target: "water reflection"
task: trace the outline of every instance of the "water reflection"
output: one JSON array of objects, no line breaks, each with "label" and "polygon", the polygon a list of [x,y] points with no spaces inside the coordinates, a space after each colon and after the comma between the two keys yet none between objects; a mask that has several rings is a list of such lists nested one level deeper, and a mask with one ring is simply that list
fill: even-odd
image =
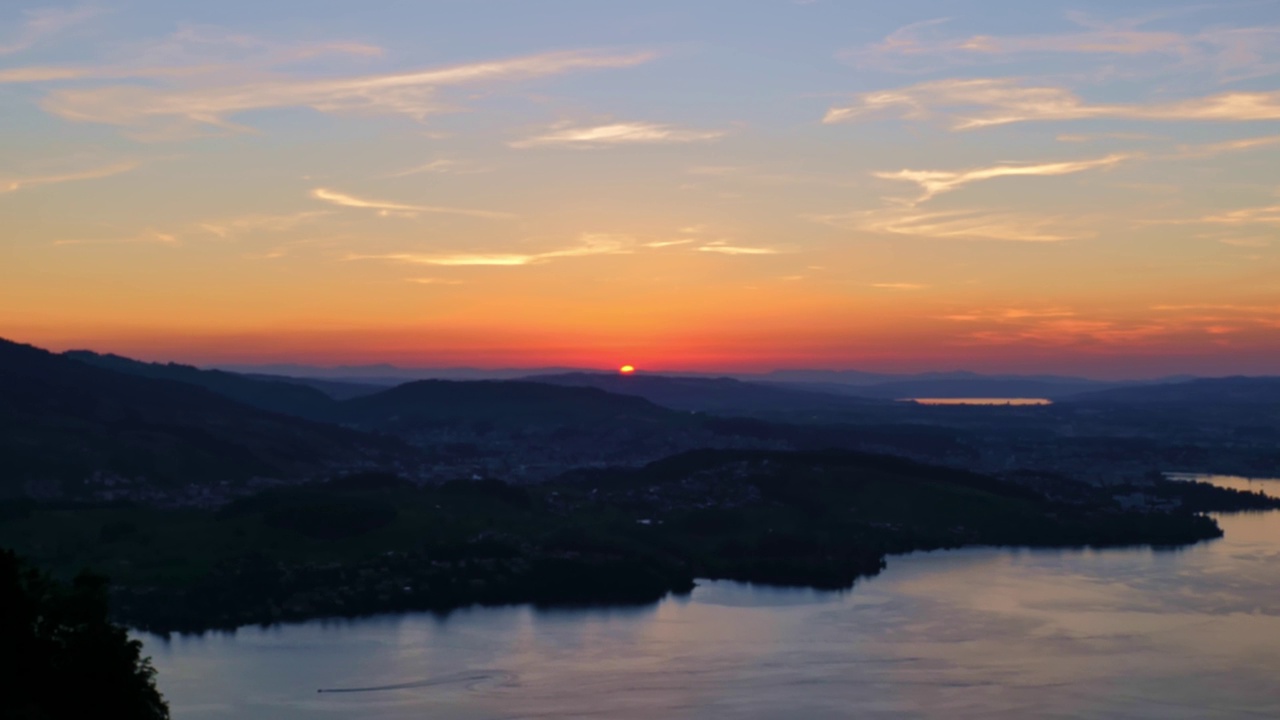
[{"label": "water reflection", "polygon": [[[702,583],[692,595],[641,608],[540,611],[527,607],[468,609],[442,617],[428,614],[303,624],[149,643],[176,717],[183,718],[792,718],[1023,718],[1027,717],[1214,718],[1280,717],[1280,650],[1274,642],[1280,632],[1280,513],[1222,516],[1226,538],[1175,553],[1146,549],[1063,551],[974,549],[891,558],[887,571],[847,592],[775,589],[717,582]],[[1280,493],[1278,481],[1254,481],[1251,487]],[[379,688],[361,693],[317,693],[334,689]]]}]

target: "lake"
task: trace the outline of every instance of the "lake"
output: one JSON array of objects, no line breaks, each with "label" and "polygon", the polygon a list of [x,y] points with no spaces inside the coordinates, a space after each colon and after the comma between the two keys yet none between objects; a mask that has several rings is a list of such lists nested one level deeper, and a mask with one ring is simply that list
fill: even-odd
[{"label": "lake", "polygon": [[[175,718],[319,718],[402,719],[593,718],[608,719],[701,718],[1271,718],[1280,717],[1280,512],[1218,516],[1227,537],[1180,550],[1035,551],[982,548],[891,557],[886,571],[845,593],[776,589],[721,582],[703,583],[690,595],[641,608],[540,611],[525,606],[463,610],[443,618],[425,614],[307,623],[199,637],[145,638]],[[1214,477],[1216,484],[1280,493],[1280,482]]]},{"label": "lake", "polygon": [[986,398],[973,397],[969,398],[907,398],[899,401],[904,402],[911,402],[922,405],[944,406],[955,405],[1013,406],[1045,406],[1053,404],[1051,400],[1042,398]]}]

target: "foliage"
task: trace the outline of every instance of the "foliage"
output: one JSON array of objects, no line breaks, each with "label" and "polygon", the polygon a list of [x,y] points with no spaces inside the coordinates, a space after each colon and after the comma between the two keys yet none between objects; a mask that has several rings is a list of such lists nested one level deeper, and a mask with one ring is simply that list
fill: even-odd
[{"label": "foliage", "polygon": [[0,551],[0,606],[6,608],[0,616],[0,666],[5,667],[4,690],[0,697],[0,715],[17,720],[79,720],[85,718],[108,718],[123,720],[147,720],[169,718],[168,708],[154,684],[154,671],[149,661],[141,656],[141,642],[130,639],[124,629],[109,622],[105,579],[83,573],[68,585],[56,582],[26,564],[11,551]]}]

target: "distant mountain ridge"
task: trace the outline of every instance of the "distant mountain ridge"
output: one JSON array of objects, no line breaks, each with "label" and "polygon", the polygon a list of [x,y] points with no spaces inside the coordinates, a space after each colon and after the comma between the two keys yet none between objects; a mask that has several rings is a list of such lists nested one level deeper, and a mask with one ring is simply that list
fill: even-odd
[{"label": "distant mountain ridge", "polygon": [[1271,405],[1280,410],[1280,377],[1270,376],[1237,376],[1224,378],[1200,378],[1182,382],[1112,389],[1079,395],[1073,398],[1074,402],[1085,404],[1164,404]]},{"label": "distant mountain ridge", "polygon": [[[968,371],[951,371],[912,373],[882,373],[853,370],[787,369],[756,373],[676,371],[642,372],[645,377],[684,378],[710,380],[734,380],[759,386],[770,385],[811,392],[891,400],[918,397],[1040,397],[1058,399],[1081,393],[1128,386],[1180,382],[1194,378],[1183,376],[1141,380],[1105,381],[1079,377],[1041,374],[985,374]],[[295,383],[305,379],[388,386],[412,380],[431,379],[454,380],[493,380],[581,376],[606,377],[615,373],[598,369],[568,368],[408,368],[387,364],[323,367],[294,364],[269,365],[221,365],[222,370],[259,377],[271,376]]]}]

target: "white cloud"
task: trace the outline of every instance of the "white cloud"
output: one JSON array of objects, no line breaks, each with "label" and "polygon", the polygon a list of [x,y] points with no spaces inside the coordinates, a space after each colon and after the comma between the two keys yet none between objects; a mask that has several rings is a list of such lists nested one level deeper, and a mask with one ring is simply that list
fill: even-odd
[{"label": "white cloud", "polygon": [[698,247],[696,251],[732,255],[771,255],[780,253],[778,249],[767,247],[757,247],[732,245],[725,241],[714,241]]},{"label": "white cloud", "polygon": [[523,266],[541,264],[555,259],[628,253],[628,239],[618,236],[594,234],[584,234],[576,245],[563,248],[534,253],[483,253],[467,252],[445,253],[396,253],[348,256],[347,260],[381,260],[407,264],[451,267],[466,266]]},{"label": "white cloud", "polygon": [[873,174],[878,178],[914,182],[924,191],[918,202],[924,201],[943,193],[949,192],[970,183],[1003,177],[1026,176],[1054,176],[1072,174],[1094,169],[1110,167],[1139,156],[1132,154],[1120,153],[1089,160],[1017,165],[1000,165],[961,171],[917,170],[906,169],[894,172],[877,172]]},{"label": "white cloud", "polygon": [[670,125],[639,122],[621,122],[595,126],[579,127],[556,127],[543,134],[510,143],[510,147],[525,148],[545,146],[596,147],[631,144],[685,143],[714,140],[723,136],[725,132],[688,129]]},{"label": "white cloud", "polygon": [[924,119],[937,111],[945,111],[953,117],[953,128],[961,130],[1024,122],[1100,118],[1117,118],[1142,120],[1236,122],[1280,120],[1280,91],[1258,92],[1232,92],[1171,102],[1143,104],[1090,104],[1065,88],[1049,86],[1027,86],[1008,78],[935,80],[897,89],[865,93],[852,105],[831,108],[822,121],[829,124],[852,121],[869,115],[888,112],[910,119]]},{"label": "white cloud", "polygon": [[499,219],[515,217],[509,213],[459,208],[407,204],[381,200],[360,198],[325,188],[316,188],[311,191],[311,196],[316,199],[343,207],[374,210],[386,215],[397,214],[411,216],[421,213],[452,214],[491,219]]}]

